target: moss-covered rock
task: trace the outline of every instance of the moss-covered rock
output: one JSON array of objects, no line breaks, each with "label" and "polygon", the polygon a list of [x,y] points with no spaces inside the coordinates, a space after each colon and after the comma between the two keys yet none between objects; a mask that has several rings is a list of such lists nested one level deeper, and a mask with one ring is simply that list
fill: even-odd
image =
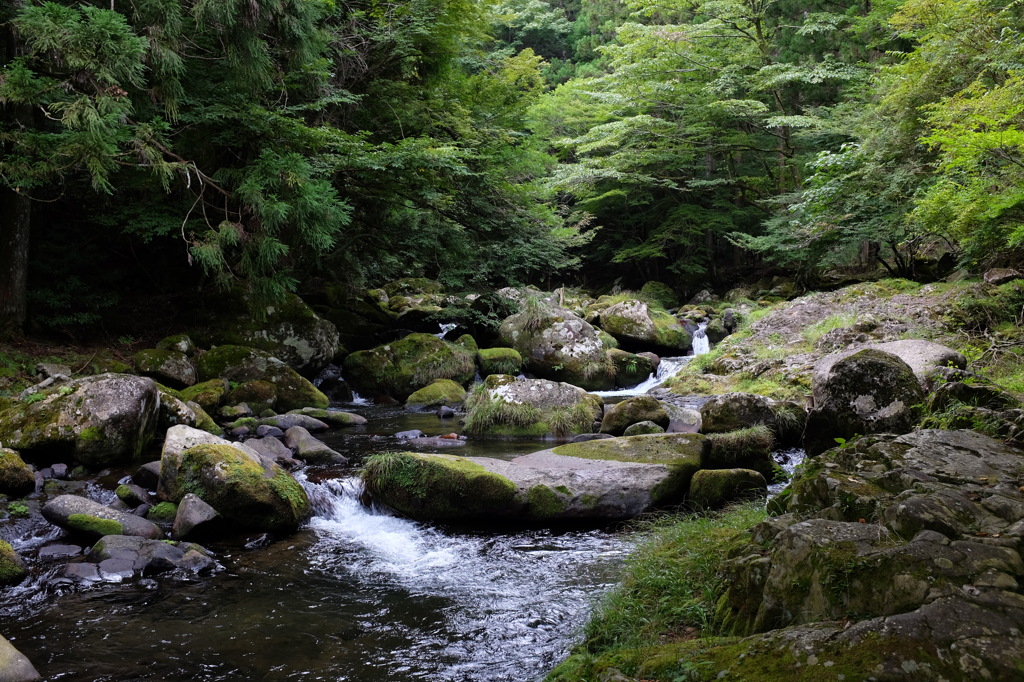
[{"label": "moss-covered rock", "polygon": [[23,456],[44,458],[54,462],[59,457],[71,456],[81,464],[95,468],[131,462],[139,457],[144,447],[152,440],[159,418],[159,394],[157,386],[151,379],[132,375],[104,374],[75,380],[35,395],[43,398],[14,404],[0,414],[0,442],[20,452]]},{"label": "moss-covered rock", "polygon": [[133,359],[136,371],[141,375],[150,377],[159,382],[174,388],[184,388],[195,384],[197,376],[195,368],[188,356],[181,352],[171,350],[148,349],[137,352]]},{"label": "moss-covered rock", "polygon": [[176,517],[178,505],[172,502],[162,501],[152,506],[146,513],[146,518],[151,521],[160,525],[170,525]]},{"label": "moss-covered rock", "polygon": [[656,506],[680,503],[687,494],[692,476],[699,470],[702,454],[708,446],[705,437],[699,434],[653,434],[597,440],[561,445],[551,450],[553,454],[580,459],[614,461],[641,464],[658,464],[667,467],[668,475],[650,491],[651,503]]},{"label": "moss-covered rock", "polygon": [[329,404],[329,399],[307,380],[280,360],[260,350],[238,346],[220,346],[204,353],[196,362],[200,380],[220,379],[240,383],[258,380],[267,381],[275,386],[277,393],[277,410],[284,411],[306,407],[326,408]]},{"label": "moss-covered rock", "polygon": [[774,476],[774,464],[771,454],[775,444],[775,439],[771,430],[763,424],[726,433],[716,433],[708,434],[709,445],[702,460],[702,469],[730,469],[737,468],[754,470],[761,474],[766,480],[771,481]]},{"label": "moss-covered rock", "polygon": [[418,278],[411,277],[409,278],[402,278],[385,284],[382,289],[388,298],[386,300],[397,296],[416,297],[422,297],[428,295],[435,295],[444,293],[444,286],[437,281],[422,277]]},{"label": "moss-covered rock", "polygon": [[848,439],[858,434],[888,433],[906,433],[916,425],[921,416],[924,393],[915,374],[908,364],[894,355],[874,349],[865,349],[833,363],[823,381],[818,374],[814,377],[815,407],[808,415],[805,428],[804,445],[809,455],[814,456],[833,446],[838,438]]},{"label": "moss-covered rock", "polygon": [[523,359],[520,353],[514,349],[497,347],[497,348],[480,349],[477,353],[476,359],[479,367],[481,376],[495,375],[499,374],[515,376],[521,372],[524,366]]},{"label": "moss-covered rock", "polygon": [[464,429],[467,435],[478,438],[566,438],[583,433],[592,433],[594,421],[602,415],[603,403],[600,398],[570,384],[537,379],[518,378],[507,375],[490,375],[481,385],[474,387],[466,401],[467,414]]},{"label": "moss-covered rock", "polygon": [[619,388],[629,388],[646,381],[654,371],[654,366],[649,358],[617,349],[611,349],[606,352],[615,369],[615,386]]},{"label": "moss-covered rock", "polygon": [[209,443],[187,448],[179,454],[165,449],[161,462],[161,472],[158,494],[162,499],[179,503],[186,494],[192,493],[211,506],[222,516],[240,527],[273,532],[291,532],[312,512],[309,501],[303,487],[281,467],[230,445]]},{"label": "moss-covered rock", "polygon": [[479,350],[479,346],[474,337],[470,334],[466,333],[459,336],[454,342],[455,344],[460,346],[471,352],[476,352]]},{"label": "moss-covered rock", "polygon": [[254,413],[258,414],[265,409],[274,409],[277,402],[277,389],[273,383],[263,380],[254,380],[241,383],[227,394],[224,402],[229,405],[247,404]]},{"label": "moss-covered rock", "polygon": [[499,335],[503,344],[516,350],[522,355],[530,372],[541,378],[568,383],[590,390],[605,390],[613,387],[615,371],[606,355],[604,347],[594,327],[568,310],[548,307],[541,303],[525,304],[522,311],[504,320],[499,330]]},{"label": "moss-covered rock", "polygon": [[630,397],[620,402],[606,407],[600,429],[600,433],[606,433],[617,436],[622,435],[626,428],[630,425],[645,421],[650,421],[664,428],[668,427],[670,420],[669,414],[657,399],[645,395]]},{"label": "moss-covered rock", "polygon": [[414,333],[394,342],[369,350],[352,353],[345,361],[345,376],[356,389],[365,393],[386,394],[403,401],[415,391],[437,379],[449,379],[463,385],[472,380],[475,372],[474,354],[462,347],[444,341],[430,334]]},{"label": "moss-covered rock", "polygon": [[802,406],[793,402],[779,401],[756,394],[734,392],[710,397],[700,408],[701,428],[704,433],[726,433],[761,425],[768,427],[772,432],[777,443],[784,446],[796,444],[802,436],[806,419],[806,413]]},{"label": "moss-covered rock", "polygon": [[212,417],[197,403],[192,402],[188,404],[195,416],[195,421],[193,425],[196,428],[217,436],[224,436],[224,429],[214,421]]},{"label": "moss-covered rock", "polygon": [[405,404],[405,408],[411,411],[420,411],[438,407],[444,405],[450,406],[464,403],[466,396],[466,391],[462,386],[449,379],[439,379],[411,394]]},{"label": "moss-covered rock", "polygon": [[689,498],[690,504],[697,509],[718,509],[733,501],[758,496],[764,496],[767,492],[767,483],[765,477],[760,473],[749,469],[736,468],[732,469],[703,469],[695,473],[690,483]]},{"label": "moss-covered rock", "polygon": [[0,447],[0,494],[8,495],[14,497],[20,497],[35,490],[35,476],[32,468],[27,465],[16,451]]},{"label": "moss-covered rock", "polygon": [[253,314],[253,302],[248,295],[235,291],[225,296],[219,303],[220,313],[202,340],[211,345],[232,345],[259,349],[278,359],[304,376],[312,378],[332,361],[339,343],[339,333],[334,324],[319,317],[295,294],[286,294],[283,300],[262,308],[258,314]]},{"label": "moss-covered rock", "polygon": [[0,539],[0,585],[7,585],[19,582],[27,573],[27,568],[23,561],[17,554],[10,543]]},{"label": "moss-covered rock", "polygon": [[179,397],[186,402],[194,402],[200,405],[206,412],[215,412],[223,403],[229,388],[228,382],[220,378],[212,378],[179,391]]},{"label": "moss-covered rock", "polygon": [[503,476],[491,472],[467,458],[414,453],[384,453],[367,458],[362,480],[373,497],[410,518],[422,520],[449,520],[511,516],[522,504],[517,495],[517,486]]},{"label": "moss-covered rock", "polygon": [[665,428],[651,421],[644,421],[632,424],[624,430],[623,435],[627,437],[631,436],[653,434],[660,434],[665,432]]},{"label": "moss-covered rock", "polygon": [[110,508],[91,499],[76,495],[63,494],[48,500],[41,510],[42,515],[50,522],[64,529],[98,538],[107,535],[130,535],[153,539],[162,538],[162,531],[154,524],[138,516]]},{"label": "moss-covered rock", "polygon": [[691,334],[674,317],[663,310],[652,308],[645,302],[637,300],[630,300],[612,305],[600,313],[600,324],[603,329],[617,339],[623,347],[669,353],[678,355],[686,352],[691,346]]},{"label": "moss-covered rock", "polygon": [[662,282],[652,280],[644,283],[639,293],[640,298],[650,304],[667,310],[677,308],[680,303],[679,297],[668,285]]},{"label": "moss-covered rock", "polygon": [[156,348],[159,350],[173,351],[185,354],[190,357],[194,355],[197,349],[194,342],[188,334],[178,334],[166,337],[156,344]]},{"label": "moss-covered rock", "polygon": [[293,410],[288,414],[299,414],[311,417],[327,424],[332,427],[342,427],[361,426],[367,424],[367,419],[360,415],[335,409],[302,408],[298,410]]}]

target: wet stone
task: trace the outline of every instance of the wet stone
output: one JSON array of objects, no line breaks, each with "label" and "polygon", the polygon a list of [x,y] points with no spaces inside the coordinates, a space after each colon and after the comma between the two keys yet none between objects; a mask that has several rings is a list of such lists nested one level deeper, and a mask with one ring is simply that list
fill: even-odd
[{"label": "wet stone", "polygon": [[72,558],[82,554],[82,549],[80,546],[67,544],[55,544],[42,547],[37,554],[40,561],[54,561]]},{"label": "wet stone", "polygon": [[97,565],[90,563],[71,563],[66,566],[63,573],[63,576],[76,582],[95,582],[101,579]]}]

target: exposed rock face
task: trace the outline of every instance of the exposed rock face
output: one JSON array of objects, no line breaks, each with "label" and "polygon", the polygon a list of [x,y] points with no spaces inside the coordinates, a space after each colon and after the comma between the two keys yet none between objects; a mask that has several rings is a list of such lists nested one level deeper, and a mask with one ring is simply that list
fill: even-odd
[{"label": "exposed rock face", "polygon": [[346,378],[358,390],[366,394],[387,394],[398,400],[404,400],[415,391],[438,379],[450,379],[463,386],[473,379],[475,371],[475,355],[464,348],[444,341],[430,334],[416,333],[394,342],[368,350],[353,353],[346,358],[344,365]]},{"label": "exposed rock face", "polygon": [[200,381],[221,379],[231,382],[243,383],[256,380],[268,381],[277,389],[277,410],[284,411],[305,407],[327,408],[329,402],[327,397],[285,363],[263,351],[247,347],[226,345],[213,348],[198,358],[197,365]]},{"label": "exposed rock face", "polygon": [[148,349],[137,352],[133,359],[136,370],[140,374],[151,378],[172,388],[184,388],[195,384],[197,376],[195,368],[188,356],[182,352],[171,350]]},{"label": "exposed rock face", "polygon": [[490,375],[466,400],[467,415],[465,425],[465,434],[482,438],[553,437],[566,438],[581,433],[591,432],[595,420],[600,418],[603,407],[603,400],[571,384],[538,379],[517,378],[505,375]]},{"label": "exposed rock face", "polygon": [[627,348],[641,347],[645,350],[664,351],[676,355],[685,353],[691,346],[691,335],[679,322],[665,311],[651,308],[644,302],[636,300],[623,302],[610,306],[599,315],[602,329],[610,334]]},{"label": "exposed rock face", "polygon": [[597,332],[590,324],[566,309],[541,307],[535,310],[515,314],[505,320],[498,331],[503,344],[516,349],[523,357],[530,372],[542,378],[569,383],[590,390],[603,390],[612,388],[614,381],[614,368],[609,361]]},{"label": "exposed rock face", "polygon": [[68,530],[89,535],[96,538],[108,535],[129,535],[143,538],[156,539],[163,537],[163,533],[156,524],[129,513],[118,511],[87,498],[74,495],[61,495],[48,501],[42,508],[42,515],[50,522]]},{"label": "exposed rock face", "polygon": [[607,520],[630,518],[655,506],[681,501],[699,464],[704,437],[693,434],[657,435],[590,441],[538,452],[508,461],[485,458],[465,458],[434,454],[392,453],[378,456],[368,462],[364,480],[373,497],[410,517],[421,520],[459,520],[471,522],[500,519],[521,521],[582,519]]},{"label": "exposed rock face", "polygon": [[[1014,679],[1024,652],[1019,630],[1024,611],[1024,601],[1019,593],[1024,567],[1019,550],[1024,533],[1024,495],[1018,482],[1023,453],[973,431],[923,430],[900,436],[871,436],[821,454],[771,507],[777,512],[790,512],[755,527],[752,542],[729,563],[730,585],[718,613],[738,635],[770,631],[736,642],[733,658],[744,652],[746,670],[781,670],[770,659],[804,660],[806,666],[833,660],[834,671],[891,680]],[[836,624],[851,618],[860,622]]]},{"label": "exposed rock face", "polygon": [[58,388],[47,390],[43,399],[36,402],[17,404],[0,413],[0,442],[19,451],[23,455],[55,458],[70,455],[86,466],[97,468],[130,462],[138,457],[145,446],[153,437],[159,414],[159,395],[156,384],[149,378],[120,374],[102,374],[72,381]]},{"label": "exposed rock face", "polygon": [[640,422],[650,421],[664,429],[668,427],[670,420],[669,414],[657,399],[649,396],[634,396],[615,404],[606,407],[600,429],[600,433],[606,433],[616,436],[622,436],[627,427]]},{"label": "exposed rock face", "polygon": [[261,321],[251,313],[249,300],[244,296],[237,296],[225,302],[232,307],[229,313],[219,318],[208,339],[211,344],[244,346],[261,350],[279,359],[305,377],[313,377],[329,364],[338,349],[339,333],[334,324],[317,316],[298,296],[289,293],[281,303],[264,307],[265,319]]},{"label": "exposed rock face", "polygon": [[983,276],[984,281],[988,284],[993,285],[1000,285],[1017,279],[1024,278],[1024,274],[1017,270],[1012,268],[993,268],[986,271]]},{"label": "exposed rock face", "polygon": [[916,376],[908,364],[896,356],[874,349],[859,351],[834,363],[823,380],[816,373],[813,388],[815,395],[815,407],[808,415],[804,435],[804,444],[809,456],[814,456],[833,446],[836,438],[850,439],[855,435],[889,432],[905,433],[915,426],[920,417],[924,393]]}]

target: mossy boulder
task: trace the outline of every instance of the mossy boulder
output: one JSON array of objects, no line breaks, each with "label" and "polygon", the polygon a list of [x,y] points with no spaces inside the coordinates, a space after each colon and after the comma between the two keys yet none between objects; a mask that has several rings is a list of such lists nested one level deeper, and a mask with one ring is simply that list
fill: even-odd
[{"label": "mossy boulder", "polygon": [[187,402],[194,402],[200,405],[204,411],[215,412],[223,403],[229,388],[228,382],[220,378],[212,378],[179,391],[178,394],[181,399]]},{"label": "mossy boulder", "polygon": [[703,469],[695,473],[690,483],[689,502],[696,509],[718,509],[734,501],[754,497],[762,497],[767,494],[767,483],[765,477],[759,472],[747,469],[735,468],[733,469]]},{"label": "mossy boulder", "polygon": [[274,409],[277,402],[277,387],[272,383],[265,380],[253,380],[241,383],[225,395],[225,404],[232,405],[247,404],[254,413],[258,414],[267,409]]},{"label": "mossy boulder", "polygon": [[214,508],[220,515],[240,528],[274,532],[291,532],[311,514],[310,502],[302,486],[281,467],[258,456],[228,444],[207,443],[194,446],[177,453],[165,448],[161,461],[161,471],[158,494],[164,500],[179,503],[187,493],[192,493]]},{"label": "mossy boulder", "polygon": [[0,442],[18,451],[24,456],[56,461],[60,458],[70,456],[80,463],[95,469],[135,461],[153,437],[158,423],[160,402],[157,385],[152,379],[124,374],[103,374],[79,379],[34,395],[43,397],[32,402],[15,403],[0,413]]},{"label": "mossy boulder", "polygon": [[823,379],[818,373],[814,377],[815,408],[808,414],[804,434],[804,444],[809,456],[814,456],[833,446],[838,438],[849,439],[856,435],[879,433],[907,433],[919,422],[925,395],[918,380],[910,366],[897,356],[876,349],[865,349],[834,362]]},{"label": "mossy boulder", "polygon": [[518,351],[524,359],[528,370],[540,378],[573,384],[588,390],[605,390],[613,387],[615,373],[595,328],[569,310],[537,304],[529,307],[503,321],[499,330],[501,343]]},{"label": "mossy boulder", "polygon": [[217,436],[224,436],[224,431],[222,427],[216,423],[213,419],[198,403],[191,402],[186,404],[192,409],[195,416],[195,421],[193,425],[196,428]]},{"label": "mossy boulder", "polygon": [[465,333],[456,338],[454,342],[455,344],[460,346],[471,352],[476,352],[479,350],[479,346],[475,338],[471,334]]},{"label": "mossy boulder", "polygon": [[633,424],[645,421],[650,421],[662,427],[662,429],[667,428],[670,422],[669,414],[658,400],[650,396],[634,396],[612,405],[606,406],[600,428],[600,432],[618,436],[622,435],[626,428]]},{"label": "mossy boulder", "polygon": [[709,447],[702,458],[702,469],[726,469],[739,468],[757,471],[770,482],[774,476],[774,463],[771,454],[775,445],[774,433],[764,424],[725,433],[708,434]]},{"label": "mossy boulder", "polygon": [[682,502],[688,492],[692,476],[699,470],[702,454],[708,446],[706,438],[699,434],[652,434],[596,440],[562,445],[551,449],[552,454],[586,460],[613,461],[629,463],[658,465],[664,467],[665,473],[655,486],[649,490],[649,506],[663,506]]},{"label": "mossy boulder", "polygon": [[460,385],[449,379],[438,379],[411,394],[406,402],[406,409],[412,411],[421,411],[439,407],[443,405],[451,406],[463,403],[466,397],[466,390]]},{"label": "mossy boulder", "polygon": [[133,358],[135,369],[140,375],[149,377],[172,388],[185,388],[196,383],[197,375],[194,365],[186,354],[178,351],[155,349],[147,349],[137,352]]},{"label": "mossy boulder", "polygon": [[643,421],[632,424],[624,430],[623,435],[627,437],[631,436],[653,434],[665,433],[665,428],[651,421]]},{"label": "mossy boulder", "polygon": [[522,505],[515,484],[505,477],[494,473],[470,459],[441,455],[410,453],[384,453],[367,458],[362,477],[367,490],[374,498],[408,517],[419,520],[465,520],[477,518],[503,518],[513,515]]},{"label": "mossy boulder", "polygon": [[247,295],[236,291],[226,296],[219,302],[222,312],[203,339],[209,345],[243,346],[261,350],[278,359],[305,377],[314,377],[332,361],[339,343],[339,333],[334,324],[321,318],[297,296],[289,293],[279,302],[265,306],[254,315],[252,299]]},{"label": "mossy boulder", "polygon": [[639,293],[640,298],[652,305],[667,310],[679,307],[680,301],[678,295],[666,284],[662,282],[652,280],[644,283]]},{"label": "mossy boulder", "polygon": [[466,401],[467,414],[463,433],[471,437],[507,439],[524,438],[569,438],[575,435],[592,432],[594,421],[600,417],[603,407],[601,399],[572,384],[537,379],[518,378],[507,375],[490,375],[483,383],[473,389]]},{"label": "mossy boulder", "polygon": [[0,494],[8,495],[12,497],[20,497],[34,491],[35,487],[35,475],[31,467],[27,465],[16,451],[6,448],[0,447]]},{"label": "mossy boulder", "polygon": [[159,540],[163,535],[159,527],[151,522],[133,514],[116,510],[84,497],[65,494],[48,500],[41,510],[43,516],[50,522],[67,530],[97,538],[107,535],[130,535]]},{"label": "mossy boulder", "polygon": [[[25,564],[8,541],[0,540],[0,585],[7,585],[19,582],[28,572]],[[4,669],[0,667],[0,672]]]},{"label": "mossy boulder", "polygon": [[474,354],[462,347],[442,340],[430,334],[414,333],[394,342],[368,350],[353,353],[346,358],[344,367],[347,380],[360,392],[375,394],[387,394],[398,400],[404,400],[417,390],[437,379],[449,379],[464,386],[471,381],[475,373]]},{"label": "mossy boulder", "polygon": [[654,363],[647,357],[631,353],[618,349],[607,350],[607,355],[615,369],[615,386],[619,388],[627,388],[635,386],[647,380],[655,370]]},{"label": "mossy boulder", "polygon": [[793,402],[779,401],[756,394],[734,392],[713,396],[700,406],[701,428],[704,433],[726,433],[761,425],[767,426],[772,432],[777,443],[783,446],[795,444],[799,441],[802,435],[806,418],[806,413],[802,406]]},{"label": "mossy boulder", "polygon": [[299,414],[311,417],[329,425],[331,427],[342,427],[361,426],[367,424],[367,419],[360,415],[335,409],[301,408],[302,409],[290,411],[289,414]]},{"label": "mossy boulder", "polygon": [[674,317],[663,310],[652,308],[645,302],[637,300],[628,300],[611,306],[600,313],[600,327],[617,339],[624,349],[649,350],[666,354],[680,355],[691,349],[692,335]]},{"label": "mossy boulder", "polygon": [[439,282],[425,278],[402,278],[385,284],[382,289],[389,301],[391,297],[402,296],[414,298],[420,298],[431,295],[436,295],[444,293],[444,286]]},{"label": "mossy boulder", "polygon": [[178,334],[166,337],[156,344],[156,349],[160,350],[180,352],[190,357],[194,355],[197,349],[195,344],[189,335],[185,334]]},{"label": "mossy boulder", "polygon": [[516,376],[522,371],[524,364],[522,355],[516,349],[499,347],[478,350],[476,358],[480,371],[481,377],[496,374]]},{"label": "mossy boulder", "polygon": [[211,349],[200,356],[197,363],[200,381],[219,379],[240,383],[259,380],[273,384],[277,392],[277,410],[284,411],[306,407],[326,408],[329,404],[328,398],[306,379],[280,360],[258,349],[227,345]]}]

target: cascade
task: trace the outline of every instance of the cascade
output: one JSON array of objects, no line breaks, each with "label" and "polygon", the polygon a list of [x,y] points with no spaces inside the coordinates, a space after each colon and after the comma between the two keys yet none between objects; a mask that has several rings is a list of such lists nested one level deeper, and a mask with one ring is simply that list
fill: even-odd
[{"label": "cascade", "polygon": [[643,382],[633,387],[624,389],[608,391],[597,391],[591,393],[604,397],[625,397],[645,394],[651,389],[657,387],[676,374],[691,360],[693,356],[681,356],[677,357],[662,357],[657,371],[653,373]]},{"label": "cascade", "polygon": [[452,330],[458,326],[457,323],[439,323],[440,333],[433,334],[438,338],[443,340],[448,333]]},{"label": "cascade", "polygon": [[692,348],[694,356],[708,353],[710,349],[710,343],[705,331],[708,324],[707,322],[702,322],[698,324],[698,329],[694,331],[692,338]]}]

